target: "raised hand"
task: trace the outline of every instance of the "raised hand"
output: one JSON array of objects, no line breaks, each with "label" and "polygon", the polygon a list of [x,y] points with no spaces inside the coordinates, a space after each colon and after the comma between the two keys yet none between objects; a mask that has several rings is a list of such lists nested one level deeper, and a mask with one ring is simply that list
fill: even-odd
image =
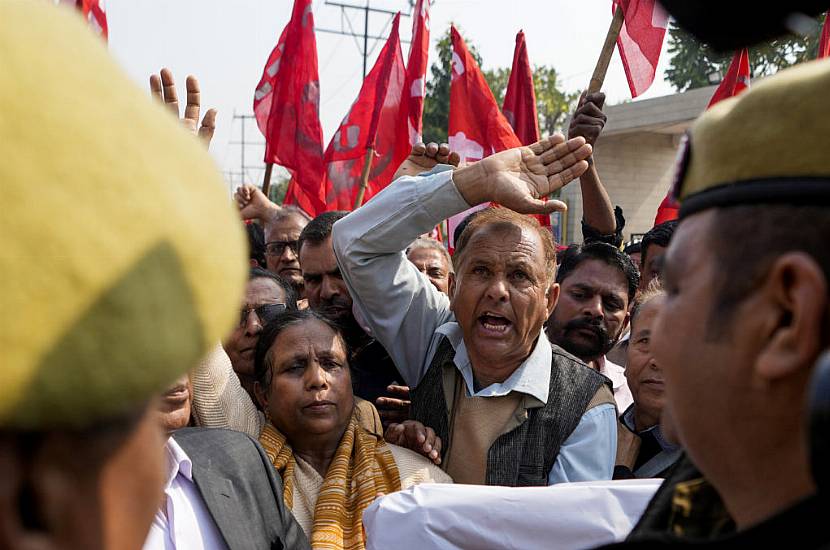
[{"label": "raised hand", "polygon": [[599,92],[588,94],[584,92],[581,96],[576,110],[571,120],[568,131],[568,138],[583,137],[592,146],[594,146],[605,125],[607,118],[602,111],[605,99],[605,93]]},{"label": "raised hand", "polygon": [[549,195],[584,173],[589,168],[586,159],[592,154],[592,149],[582,136],[567,140],[559,133],[528,146],[506,150],[487,157],[480,161],[456,170],[453,175],[453,181],[461,194],[469,204],[475,205],[487,202],[496,202],[521,214],[545,214],[558,210],[566,210],[566,205],[560,201],[544,201],[540,198]]},{"label": "raised hand", "polygon": [[264,223],[270,222],[274,217],[275,213],[279,212],[280,207],[269,200],[258,187],[248,184],[238,187],[234,194],[234,199],[239,207],[240,213],[243,219],[252,219],[259,220]]},{"label": "raised hand", "polygon": [[420,142],[412,146],[411,154],[398,168],[393,177],[393,181],[403,176],[414,176],[432,169],[438,164],[449,164],[457,167],[460,161],[460,157],[457,152],[452,152],[447,144],[438,144],[433,142],[426,145]]},{"label": "raised hand", "polygon": [[385,430],[384,439],[390,443],[408,448],[430,459],[437,465],[441,465],[441,456],[442,442],[440,437],[436,435],[433,429],[425,426],[420,422],[412,420],[408,420],[399,424],[392,424]]},{"label": "raised hand", "polygon": [[[181,120],[185,127],[199,136],[208,147],[214,134],[216,126],[217,109],[208,109],[199,125],[199,117],[201,108],[199,83],[195,76],[189,75],[186,80],[187,100],[184,112],[184,116]],[[152,95],[170,108],[178,119],[180,117],[177,93],[172,72],[167,68],[162,68],[159,75],[153,74],[150,78],[150,86]]]}]

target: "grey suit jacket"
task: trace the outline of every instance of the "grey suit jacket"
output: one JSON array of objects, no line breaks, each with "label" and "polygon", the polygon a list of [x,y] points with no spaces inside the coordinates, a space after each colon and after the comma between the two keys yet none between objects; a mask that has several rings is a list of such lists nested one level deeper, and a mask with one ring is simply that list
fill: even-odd
[{"label": "grey suit jacket", "polygon": [[292,515],[286,508],[283,499],[283,484],[264,451],[256,441],[244,433],[223,429],[185,428],[175,432],[173,437],[191,459],[193,466],[193,480],[226,543],[231,550],[310,549],[310,545],[304,533]]}]

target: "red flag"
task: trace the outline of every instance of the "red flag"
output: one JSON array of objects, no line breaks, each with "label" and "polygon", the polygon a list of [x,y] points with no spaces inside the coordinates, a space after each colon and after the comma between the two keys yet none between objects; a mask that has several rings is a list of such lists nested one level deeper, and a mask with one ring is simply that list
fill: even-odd
[{"label": "red flag", "polygon": [[[266,140],[266,146],[264,162],[282,165],[292,173],[292,179],[284,203],[296,204],[312,216],[322,211],[325,204],[322,184],[323,174],[322,131],[319,119],[319,87],[317,54],[311,0],[295,0],[291,19],[283,31],[277,44],[266,63],[262,77],[256,89],[253,106],[258,125]],[[282,64],[283,58],[292,62]]]},{"label": "red flag", "polygon": [[[469,52],[462,38],[455,27],[451,27],[451,37],[453,50],[450,92],[449,125],[449,143],[450,149],[459,153],[462,162],[477,161],[493,153],[523,145],[500,110],[478,64]],[[456,226],[468,215],[474,211],[485,208],[489,204],[483,204],[451,217],[448,221],[449,248],[454,249],[453,234]]]},{"label": "red flag", "polygon": [[369,180],[364,196],[364,203],[389,183],[395,171],[409,153],[408,122],[408,110],[402,107],[406,74],[398,31],[400,14],[395,17],[389,37],[376,62],[364,81],[358,96],[333,137],[325,153],[326,168],[325,185],[326,210],[352,210],[358,193],[367,150],[373,149]]},{"label": "red flag", "polygon": [[453,50],[449,118],[449,143],[451,150],[458,152],[462,158],[462,162],[479,160],[493,153],[522,145],[505,117],[501,113],[494,97],[476,61],[470,54],[462,38],[454,26],[451,32]]},{"label": "red flag", "polygon": [[74,6],[82,15],[87,22],[89,27],[106,41],[108,40],[108,27],[106,15],[105,0],[55,0],[55,3],[61,5]]},{"label": "red flag", "polygon": [[[529,145],[538,141],[540,137],[538,122],[535,91],[532,73],[528,57],[524,34],[521,30],[517,35],[512,68],[505,95],[502,111],[520,141],[524,145]],[[550,227],[550,215],[534,215],[543,227]]]},{"label": "red flag", "polygon": [[679,216],[679,205],[672,198],[669,193],[663,200],[659,206],[654,222],[654,227],[665,222],[677,219]]},{"label": "red flag", "polygon": [[528,58],[526,43],[524,34],[521,30],[517,35],[512,68],[505,95],[502,111],[523,145],[529,145],[539,140],[540,136],[538,123],[535,92],[532,73]]},{"label": "red flag", "polygon": [[[726,74],[709,103],[708,108],[720,101],[738,94],[750,86],[750,73],[748,51],[744,49],[735,53]],[[671,196],[671,190],[663,200],[658,208],[654,224],[655,226],[666,221],[677,219],[679,212],[679,205]]]},{"label": "red flag", "polygon": [[621,6],[624,14],[624,21],[617,40],[618,49],[633,98],[646,91],[653,82],[668,22],[668,16],[656,0],[614,0],[614,11],[617,5]]},{"label": "red flag", "polygon": [[429,42],[430,31],[429,26],[429,0],[417,0],[413,13],[413,23],[412,40],[406,70],[406,81],[405,90],[409,95],[408,102],[404,102],[407,108],[409,121],[408,128],[410,139],[410,144],[414,144],[422,140],[422,119],[426,89],[426,76],[428,64]]},{"label": "red flag", "polygon": [[724,99],[735,96],[750,86],[750,72],[749,57],[747,49],[743,49],[736,52],[724,77],[713,95],[707,108],[711,107],[715,104]]},{"label": "red flag", "polygon": [[830,57],[830,12],[826,12],[825,18],[821,33],[817,55],[817,59],[828,57]]}]

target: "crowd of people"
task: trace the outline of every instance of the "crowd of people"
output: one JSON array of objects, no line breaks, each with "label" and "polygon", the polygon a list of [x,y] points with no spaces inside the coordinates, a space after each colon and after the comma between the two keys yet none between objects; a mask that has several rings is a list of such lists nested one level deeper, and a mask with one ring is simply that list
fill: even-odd
[{"label": "crowd of people", "polygon": [[[820,456],[828,435],[810,428],[809,387],[822,355],[830,346],[830,209],[830,117],[824,115],[830,62],[815,62],[784,71],[702,115],[686,137],[673,191],[681,206],[679,219],[655,225],[640,241],[624,246],[625,213],[614,207],[591,156],[605,124],[603,93],[584,94],[566,132],[462,166],[447,144],[416,144],[389,187],[353,212],[331,211],[312,218],[299,208],[274,204],[255,186],[243,185],[229,202],[205,149],[215,126],[215,111],[200,119],[198,80],[189,76],[183,122],[192,136],[131,85],[88,37],[56,11],[21,2],[0,6],[0,58],[16,77],[0,83],[2,239],[4,365],[0,387],[0,548],[231,549],[287,548],[365,549],[363,513],[378,498],[425,482],[522,487],[589,481],[659,478],[665,479],[622,548],[674,545],[830,547],[821,519],[830,512]],[[582,190],[584,240],[564,247],[533,217],[565,206],[545,198],[576,179]],[[499,205],[471,213],[459,229],[452,255],[432,231],[445,220],[484,202]],[[179,115],[174,75],[166,69],[151,78],[152,95]],[[86,93],[89,82],[107,82],[106,96]],[[41,85],[47,70],[63,87]],[[45,192],[31,184],[61,181]]]}]

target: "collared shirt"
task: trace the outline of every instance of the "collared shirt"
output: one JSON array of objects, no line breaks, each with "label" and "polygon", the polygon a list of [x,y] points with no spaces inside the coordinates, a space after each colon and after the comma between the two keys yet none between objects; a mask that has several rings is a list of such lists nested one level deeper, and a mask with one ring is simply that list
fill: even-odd
[{"label": "collared shirt", "polygon": [[[514,391],[525,393],[544,404],[548,399],[551,356],[550,343],[541,329],[532,353],[507,380],[476,391],[471,366],[461,332],[449,307],[449,298],[436,289],[406,258],[403,252],[413,240],[445,219],[470,207],[459,193],[452,180],[452,171],[441,167],[427,175],[400,178],[361,208],[335,224],[333,235],[334,248],[340,268],[353,300],[353,306],[369,326],[371,332],[389,352],[404,380],[411,386],[416,386],[430,366],[441,339],[448,337],[456,352],[455,365],[464,380],[468,395],[486,397],[501,395]],[[604,404],[587,411],[574,431],[563,444],[549,476],[549,483],[612,479],[616,450],[616,410],[612,404]]]},{"label": "collared shirt", "polygon": [[649,435],[654,438],[661,450],[670,452],[676,450],[680,447],[674,444],[665,439],[661,432],[659,423],[641,431],[637,431],[634,415],[634,411],[635,405],[632,403],[619,418],[625,427],[641,437]]},{"label": "collared shirt", "polygon": [[193,481],[192,462],[183,449],[170,436],[165,447],[167,463],[167,476],[162,507],[156,513],[147,538],[143,546],[143,550],[222,550],[228,548],[203,500],[201,493]]},{"label": "collared shirt", "polygon": [[614,397],[619,411],[624,411],[630,407],[633,403],[633,396],[628,386],[625,374],[625,368],[613,362],[606,356],[601,356],[597,361],[600,368],[599,372],[611,380],[613,389]]}]

